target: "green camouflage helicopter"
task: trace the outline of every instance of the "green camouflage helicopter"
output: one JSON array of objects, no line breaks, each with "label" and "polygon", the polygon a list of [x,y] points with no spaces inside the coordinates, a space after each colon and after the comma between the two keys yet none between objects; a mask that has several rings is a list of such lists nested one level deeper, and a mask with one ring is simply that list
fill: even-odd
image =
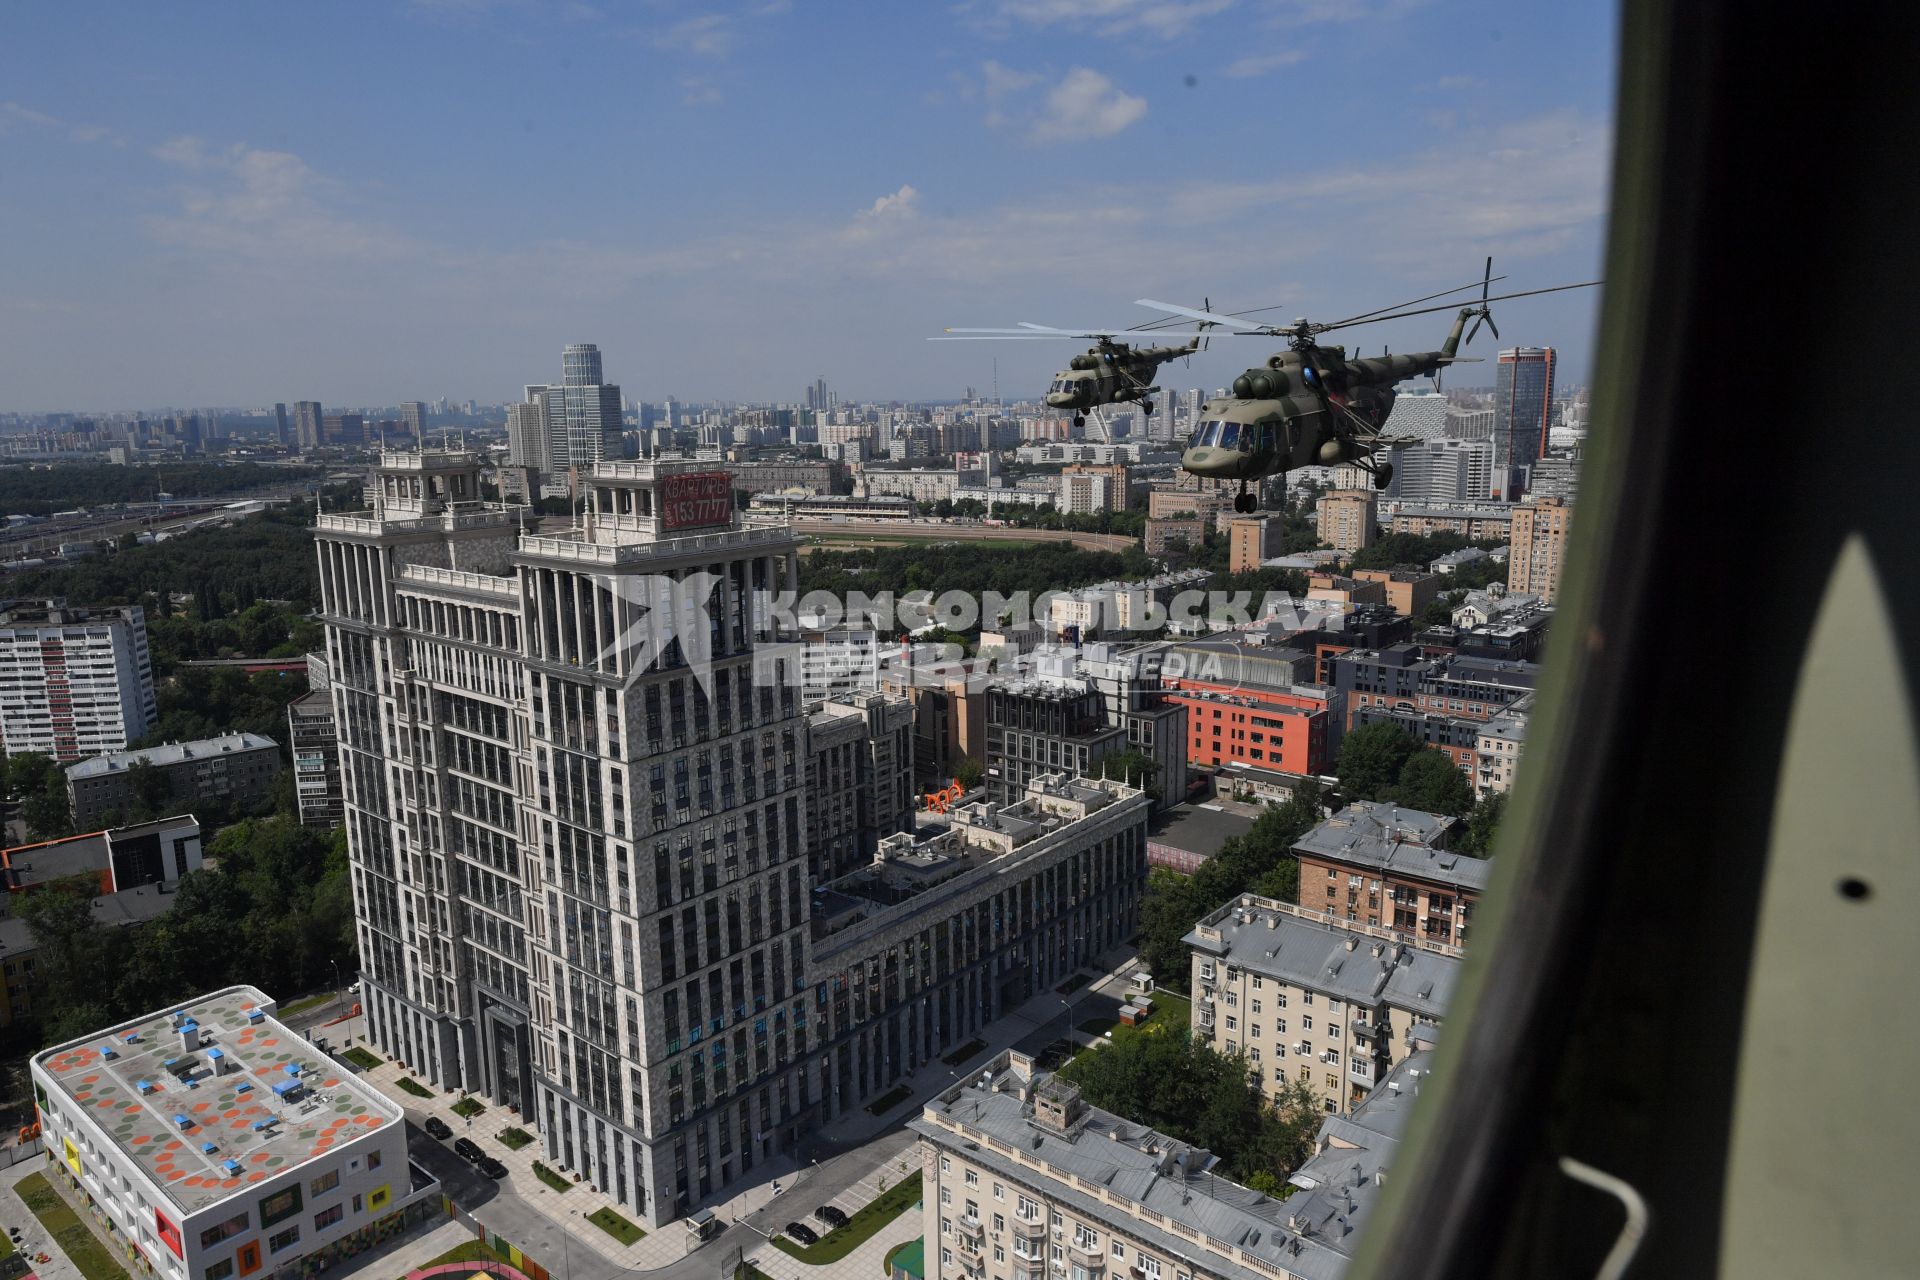
[{"label": "green camouflage helicopter", "polygon": [[[1143,298],[1138,304],[1201,322],[1200,335],[1284,337],[1289,348],[1233,379],[1231,396],[1207,400],[1181,461],[1184,470],[1207,479],[1239,482],[1235,511],[1256,511],[1260,501],[1247,485],[1297,467],[1351,463],[1370,475],[1377,489],[1385,489],[1392,479],[1392,464],[1375,458],[1375,450],[1400,442],[1381,434],[1395,401],[1395,384],[1418,375],[1438,378],[1444,367],[1470,359],[1456,355],[1462,342],[1470,342],[1483,321],[1498,340],[1489,303],[1597,285],[1596,281],[1490,296],[1492,260],[1488,258],[1483,280],[1334,322],[1318,323],[1302,318],[1287,326],[1258,325],[1241,318],[1255,311],[1223,315]],[[1318,336],[1333,330],[1449,310],[1454,304],[1404,309],[1481,285],[1481,299],[1460,308],[1440,350],[1351,360],[1342,345],[1319,345]]]},{"label": "green camouflage helicopter", "polygon": [[1183,346],[1137,347],[1124,340],[1132,331],[1063,329],[1023,322],[1016,328],[949,328],[935,341],[1046,339],[1094,339],[1097,345],[1069,361],[1069,368],[1056,373],[1044,400],[1052,408],[1073,410],[1075,427],[1084,426],[1087,411],[1103,405],[1140,401],[1143,413],[1150,415],[1155,411],[1150,396],[1161,389],[1153,384],[1161,365],[1204,349],[1205,336],[1197,336]]}]

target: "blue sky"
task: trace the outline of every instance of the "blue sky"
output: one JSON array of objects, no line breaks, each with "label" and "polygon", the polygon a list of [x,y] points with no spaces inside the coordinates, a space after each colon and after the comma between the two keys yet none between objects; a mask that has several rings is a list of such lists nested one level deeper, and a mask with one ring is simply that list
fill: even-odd
[{"label": "blue sky", "polygon": [[[745,0],[585,4],[519,0],[416,0],[412,3],[12,5],[0,25],[0,410],[72,409],[516,397],[521,383],[557,378],[562,344],[595,340],[628,396],[794,400],[816,374],[854,398],[950,398],[969,384],[1031,394],[1077,348],[1045,343],[926,343],[943,325],[1129,325],[1151,318],[1139,296],[1331,319],[1473,279],[1488,252],[1514,289],[1598,276],[1610,153],[1615,14],[1612,7],[1377,0]],[[1569,379],[1586,376],[1597,299],[1593,290],[1499,308],[1504,341],[1559,346]],[[1174,384],[1218,386],[1266,350],[1220,340]],[[1365,346],[1430,347],[1445,329],[1445,316],[1365,330]],[[1482,366],[1466,366],[1457,382],[1491,381]]]}]

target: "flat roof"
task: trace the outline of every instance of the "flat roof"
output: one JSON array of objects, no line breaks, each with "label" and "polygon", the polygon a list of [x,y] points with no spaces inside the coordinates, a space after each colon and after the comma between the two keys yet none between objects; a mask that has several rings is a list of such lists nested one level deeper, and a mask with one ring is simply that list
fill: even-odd
[{"label": "flat roof", "polygon": [[[39,1053],[32,1061],[58,1089],[66,1106],[85,1111],[127,1158],[143,1170],[185,1214],[195,1213],[247,1187],[321,1157],[330,1149],[402,1121],[401,1109],[348,1073],[299,1034],[263,1011],[272,1003],[254,987],[236,986],[111,1027]],[[174,1021],[178,1013],[200,1027],[202,1047],[187,1051]],[[217,1075],[213,1064],[225,1059],[228,1069]]]},{"label": "flat roof", "polygon": [[[1412,944],[1382,928],[1357,929],[1269,905],[1249,907],[1239,898],[1203,919],[1184,940],[1192,946],[1247,971],[1361,1005],[1383,1004],[1427,1018],[1444,1017],[1458,976],[1459,957]],[[1216,942],[1198,932],[1203,928],[1220,935]]]},{"label": "flat roof", "polygon": [[1227,810],[1182,803],[1151,819],[1149,827],[1149,839],[1195,853],[1211,856],[1218,853],[1226,838],[1244,835],[1253,825],[1255,819]]},{"label": "flat roof", "polygon": [[143,762],[159,767],[171,766],[188,760],[213,758],[264,749],[278,750],[279,744],[272,739],[252,733],[238,732],[203,740],[169,743],[159,746],[104,754],[69,766],[66,773],[70,780],[80,780],[128,770],[133,764]]},{"label": "flat roof", "polygon": [[1411,876],[1482,892],[1491,879],[1492,862],[1454,851],[1434,848],[1431,842],[1454,823],[1453,819],[1383,802],[1357,801],[1321,822],[1294,844],[1297,852],[1353,866],[1365,866],[1392,874]]}]

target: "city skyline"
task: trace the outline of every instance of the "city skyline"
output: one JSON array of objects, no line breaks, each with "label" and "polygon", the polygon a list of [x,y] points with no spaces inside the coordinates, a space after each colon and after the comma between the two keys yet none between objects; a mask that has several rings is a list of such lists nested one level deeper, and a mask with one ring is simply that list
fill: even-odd
[{"label": "city skyline", "polygon": [[[1141,295],[1332,317],[1466,281],[1489,252],[1518,288],[1597,277],[1610,136],[1612,15],[1597,6],[1515,22],[1498,9],[1157,0],[1011,0],[859,20],[779,3],[615,16],[573,6],[445,1],[369,10],[351,23],[307,13],[251,13],[198,30],[128,7],[110,21],[28,14],[0,113],[0,157],[20,179],[0,199],[18,246],[0,308],[0,411],[99,411],[159,404],[380,403],[451,396],[502,404],[548,373],[553,348],[585,339],[607,352],[607,376],[637,399],[784,401],[821,374],[844,400],[947,399],[972,386],[1014,398],[1037,392],[1071,345],[924,343],[945,324],[1149,322]],[[1500,313],[1506,342],[1559,347],[1569,382],[1585,380],[1597,295],[1516,302]],[[1218,342],[1176,381],[1222,386],[1261,344]],[[1445,315],[1360,332],[1363,346],[1431,347],[1444,331]],[[206,92],[270,65],[271,92]]]}]

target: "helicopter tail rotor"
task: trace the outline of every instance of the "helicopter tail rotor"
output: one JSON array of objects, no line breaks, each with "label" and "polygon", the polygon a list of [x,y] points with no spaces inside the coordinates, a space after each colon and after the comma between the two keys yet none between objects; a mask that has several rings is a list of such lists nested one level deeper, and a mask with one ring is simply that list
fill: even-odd
[{"label": "helicopter tail rotor", "polygon": [[1486,266],[1483,280],[1482,301],[1478,308],[1475,320],[1465,335],[1464,342],[1470,344],[1482,323],[1486,324],[1496,341],[1500,338],[1497,326],[1493,320],[1489,302],[1489,291],[1492,278],[1491,271],[1492,259],[1490,255],[1486,260]]}]

